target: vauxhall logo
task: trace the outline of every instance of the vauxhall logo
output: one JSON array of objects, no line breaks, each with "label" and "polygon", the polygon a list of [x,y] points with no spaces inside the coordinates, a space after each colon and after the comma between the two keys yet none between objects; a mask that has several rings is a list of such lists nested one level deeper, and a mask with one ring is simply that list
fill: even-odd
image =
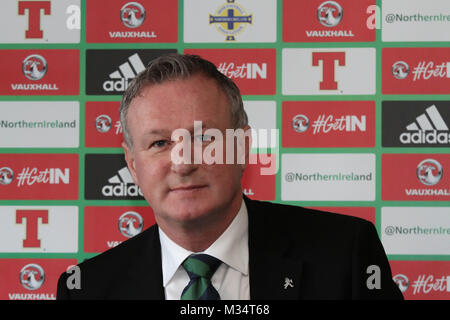
[{"label": "vauxhall logo", "polygon": [[122,23],[127,27],[132,28],[136,28],[140,26],[141,26],[145,19],[146,15],[145,9],[140,3],[136,2],[129,2],[124,5],[121,9],[120,16]]},{"label": "vauxhall logo", "polygon": [[106,133],[107,132],[111,129],[112,123],[112,119],[107,115],[100,115],[96,118],[95,122],[95,126],[98,132],[102,133]]},{"label": "vauxhall logo", "polygon": [[399,139],[402,144],[421,144],[425,143],[430,144],[448,144],[450,141],[450,134],[448,126],[439,112],[435,105],[433,105],[425,109],[425,112],[416,117],[415,121],[406,126],[406,132],[401,133]]},{"label": "vauxhall logo", "polygon": [[328,1],[324,2],[318,7],[317,12],[317,17],[320,23],[324,26],[328,27],[332,27],[337,26],[340,22],[342,18],[343,12],[342,8],[337,2],[333,1]]},{"label": "vauxhall logo", "polygon": [[410,70],[409,66],[406,62],[402,61],[398,61],[394,63],[392,67],[392,73],[395,78],[401,80],[406,78],[409,74]]},{"label": "vauxhall logo", "polygon": [[300,114],[295,116],[292,121],[292,125],[293,129],[297,132],[302,133],[308,130],[309,126],[309,119],[304,115]]},{"label": "vauxhall logo", "polygon": [[433,159],[426,159],[421,161],[417,167],[417,177],[421,183],[428,186],[432,186],[437,184],[441,180],[443,173],[443,168],[441,164],[437,161]]},{"label": "vauxhall logo", "polygon": [[[126,211],[119,217],[118,222],[118,229],[122,236],[126,238],[131,238],[138,234],[142,232],[144,225],[144,220],[142,216],[138,213],[133,211]],[[108,248],[112,248],[122,243],[122,241],[112,240],[107,240],[106,243]]]},{"label": "vauxhall logo", "polygon": [[402,274],[398,274],[393,277],[393,280],[397,285],[401,291],[402,293],[406,291],[408,289],[410,285],[408,277]]},{"label": "vauxhall logo", "polygon": [[305,31],[307,37],[354,37],[352,30],[332,30],[340,24],[343,16],[343,10],[341,6],[338,2],[334,1],[326,1],[321,3],[317,9],[317,21],[323,26],[327,29],[307,30]]},{"label": "vauxhall logo", "polygon": [[0,185],[8,185],[13,181],[14,177],[14,173],[10,168],[6,167],[2,167],[1,169],[0,167]]},{"label": "vauxhall logo", "polygon": [[34,54],[36,55],[31,55],[25,58],[22,64],[22,69],[25,76],[27,78],[30,80],[39,80],[43,78],[47,71],[47,63],[45,59],[45,58],[40,55]]},{"label": "vauxhall logo", "polygon": [[[417,166],[416,173],[417,178],[426,188],[405,188],[405,192],[407,196],[432,196],[430,197],[439,196],[450,196],[450,189],[442,188],[437,188],[439,183],[442,180],[444,171],[443,166],[440,162],[434,159],[423,159]],[[443,186],[446,187],[445,183]]]},{"label": "vauxhall logo", "polygon": [[23,287],[28,290],[36,290],[41,287],[45,280],[45,274],[44,270],[40,265],[36,264],[26,264],[21,270],[19,274],[20,282]]},{"label": "vauxhall logo", "polygon": [[132,211],[127,211],[120,216],[118,222],[118,226],[120,233],[124,236],[128,238],[130,238],[138,234],[142,231],[144,225],[144,221],[142,217],[139,213]]},{"label": "vauxhall logo", "polygon": [[21,285],[26,291],[18,292],[8,292],[8,298],[11,300],[56,300],[55,293],[41,292],[44,291],[48,291],[48,282],[47,285],[47,289],[45,285],[47,277],[46,273],[43,267],[36,263],[29,263],[22,267],[18,273],[17,277]]},{"label": "vauxhall logo", "polygon": [[136,53],[128,58],[128,61],[121,64],[116,71],[112,72],[109,76],[110,80],[105,81],[103,84],[103,89],[108,92],[123,92],[128,88],[128,84],[131,79],[135,78],[136,75],[145,69],[144,63],[142,61],[139,55]]},{"label": "vauxhall logo", "polygon": [[147,14],[145,9],[143,5],[137,2],[129,2],[122,6],[120,13],[120,19],[123,25],[128,28],[135,31],[109,31],[109,38],[156,38],[157,36],[154,31],[140,30],[137,28],[141,28],[146,19]]},{"label": "vauxhall logo", "polygon": [[22,71],[24,76],[28,79],[34,82],[39,82],[37,83],[11,83],[12,90],[51,90],[55,91],[59,89],[55,83],[42,83],[42,81],[38,81],[43,79],[47,72],[48,66],[46,59],[41,55],[37,54],[33,54],[28,56],[23,60],[22,65]]}]

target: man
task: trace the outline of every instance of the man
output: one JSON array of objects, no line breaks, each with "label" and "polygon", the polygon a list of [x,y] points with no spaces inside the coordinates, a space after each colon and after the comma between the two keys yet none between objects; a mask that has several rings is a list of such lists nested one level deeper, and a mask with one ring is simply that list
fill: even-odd
[{"label": "man", "polygon": [[[213,64],[196,56],[174,54],[158,58],[130,84],[122,99],[120,113],[124,137],[123,146],[127,163],[134,180],[153,209],[157,224],[118,246],[80,264],[81,289],[68,290],[67,285],[68,275],[63,273],[58,283],[58,299],[401,299],[402,295],[392,280],[389,264],[375,229],[371,223],[361,219],[297,207],[250,200],[242,195],[241,178],[249,159],[249,140],[241,140],[231,147],[224,142],[210,154],[234,160],[210,163],[191,161],[204,149],[221,139],[218,134],[212,138],[209,132],[224,133],[231,128],[248,132],[249,128],[240,93],[232,81],[220,73]],[[244,144],[244,161],[239,161],[238,149]]]}]

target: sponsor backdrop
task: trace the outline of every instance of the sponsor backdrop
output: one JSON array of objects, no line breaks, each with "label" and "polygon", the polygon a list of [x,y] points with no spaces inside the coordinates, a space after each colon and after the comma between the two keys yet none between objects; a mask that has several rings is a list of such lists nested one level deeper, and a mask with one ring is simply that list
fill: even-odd
[{"label": "sponsor backdrop", "polygon": [[120,98],[130,81],[155,57],[171,52],[199,54],[215,63],[220,71],[235,81],[241,89],[253,131],[252,162],[243,179],[243,191],[251,198],[316,208],[360,217],[374,223],[390,260],[394,278],[407,299],[450,299],[450,16],[450,2],[446,0],[423,1],[419,0],[164,0],[2,0],[0,6],[0,175],[0,299],[56,299],[56,278],[69,267],[119,244],[155,223],[153,213],[134,184],[123,157],[118,109]]}]

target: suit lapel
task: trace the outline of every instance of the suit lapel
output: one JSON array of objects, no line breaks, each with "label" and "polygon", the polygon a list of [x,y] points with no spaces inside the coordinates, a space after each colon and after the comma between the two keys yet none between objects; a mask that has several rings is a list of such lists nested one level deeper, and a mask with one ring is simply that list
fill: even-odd
[{"label": "suit lapel", "polygon": [[265,254],[264,256],[256,255],[250,256],[250,298],[253,300],[295,300],[299,299],[301,267],[301,262],[297,261],[294,259],[283,259],[275,255]]},{"label": "suit lapel", "polygon": [[299,294],[301,285],[300,280],[302,265],[301,261],[291,255],[291,248],[292,244],[287,235],[283,234],[278,230],[273,230],[271,222],[267,218],[270,214],[275,214],[275,212],[264,212],[268,210],[263,203],[251,200],[244,196],[249,216],[249,259],[250,281],[250,296],[252,300],[258,300],[277,299],[284,300],[299,299]]},{"label": "suit lapel", "polygon": [[142,247],[142,251],[140,255],[136,257],[137,261],[131,265],[133,266],[127,276],[129,283],[132,284],[132,292],[129,294],[136,299],[165,300],[165,297],[162,276],[161,249],[160,245],[158,227],[155,225],[145,231],[146,233],[144,241],[145,245]]}]

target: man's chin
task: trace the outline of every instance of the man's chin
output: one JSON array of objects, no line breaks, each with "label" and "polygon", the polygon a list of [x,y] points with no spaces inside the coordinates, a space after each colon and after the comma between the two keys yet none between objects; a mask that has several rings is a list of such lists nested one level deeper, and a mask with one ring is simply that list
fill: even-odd
[{"label": "man's chin", "polygon": [[212,211],[205,209],[198,209],[196,210],[192,208],[184,207],[186,208],[177,208],[172,210],[169,214],[171,219],[180,225],[186,226],[187,227],[202,224],[210,220],[213,213]]},{"label": "man's chin", "polygon": [[182,196],[175,201],[171,199],[167,204],[165,212],[166,216],[170,219],[177,222],[181,224],[194,224],[199,223],[203,221],[207,221],[217,210],[219,206],[217,203],[216,206],[210,197],[205,197],[197,198]]}]

